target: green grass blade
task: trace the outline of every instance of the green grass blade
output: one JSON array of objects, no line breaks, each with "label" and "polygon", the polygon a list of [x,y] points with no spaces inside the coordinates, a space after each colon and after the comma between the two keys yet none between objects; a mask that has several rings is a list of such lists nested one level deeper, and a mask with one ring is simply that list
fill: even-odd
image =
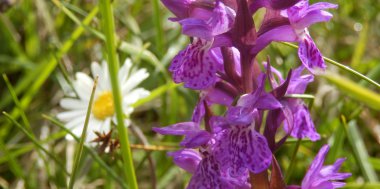
[{"label": "green grass blade", "polygon": [[166,92],[172,89],[174,89],[182,85],[180,84],[176,84],[172,82],[169,83],[161,86],[157,88],[152,91],[151,91],[150,95],[144,98],[139,100],[131,106],[133,107],[137,107],[149,102],[160,96]]},{"label": "green grass blade", "polygon": [[[362,79],[374,85],[379,88],[380,88],[380,84],[368,77],[347,66],[333,60],[329,58],[325,57],[322,58],[327,62],[336,66],[345,71]],[[281,42],[281,43],[294,48],[298,48],[298,46],[287,42]]]},{"label": "green grass blade", "polygon": [[113,9],[110,1],[106,0],[101,0],[98,5],[100,9],[102,17],[102,26],[106,41],[107,59],[112,90],[115,111],[117,122],[117,128],[119,137],[120,145],[120,150],[122,155],[123,161],[123,167],[124,175],[131,189],[137,189],[138,187],[137,181],[134,169],[133,158],[130,147],[128,136],[128,131],[124,123],[124,115],[122,105],[122,99],[120,91],[120,87],[119,82],[117,76],[118,76],[119,64],[118,55],[116,51],[115,43],[116,43],[114,19],[113,14]]},{"label": "green grass blade", "polygon": [[342,117],[342,120],[345,127],[346,134],[348,138],[352,148],[354,152],[354,156],[361,170],[366,181],[373,182],[377,182],[378,180],[376,173],[369,160],[369,156],[365,146],[364,143],[362,136],[361,136],[355,120],[350,121],[347,125],[344,117]]},{"label": "green grass blade", "polygon": [[343,189],[379,189],[380,187],[380,183],[347,183],[346,186],[343,187]]},{"label": "green grass blade", "polygon": [[6,74],[3,74],[3,78],[6,84],[11,96],[12,97],[15,104],[17,108],[19,108],[20,113],[23,123],[27,128],[30,132],[32,130],[30,124],[24,111],[22,106],[21,105],[19,100]]},{"label": "green grass blade", "polygon": [[141,59],[142,59],[153,65],[156,69],[162,73],[169,82],[170,78],[170,77],[167,72],[165,67],[162,64],[157,58],[154,54],[147,50],[142,47],[138,47],[132,44],[123,41],[120,43],[119,50],[121,51],[129,54],[132,55],[141,53]]},{"label": "green grass blade", "polygon": [[156,31],[155,39],[156,41],[156,48],[158,52],[158,54],[163,55],[164,49],[164,41],[163,30],[161,21],[162,17],[160,14],[161,13],[160,11],[159,0],[154,0],[152,1],[153,7],[153,14],[154,14],[153,18],[154,24]]},{"label": "green grass blade", "polygon": [[[117,173],[105,163],[93,149],[85,145],[84,144],[84,148],[98,164],[106,170],[108,174],[119,183],[124,188],[128,188],[126,184],[121,178],[119,174]],[[44,118],[50,121],[64,131],[73,137],[76,142],[80,142],[80,138],[75,135],[71,130],[67,129],[64,125],[54,118],[47,115],[42,115]]]},{"label": "green grass blade", "polygon": [[16,160],[15,158],[18,157],[11,153],[10,153],[3,141],[4,140],[0,140],[0,150],[3,151],[4,155],[3,156],[5,157],[0,157],[0,159],[3,158],[4,160],[2,161],[7,162],[8,162],[8,165],[12,173],[19,178],[25,179],[25,177],[23,171],[23,170],[20,165]]},{"label": "green grass blade", "polygon": [[[25,95],[21,98],[20,103],[21,107],[24,108],[28,107],[28,106],[35,95],[39,90],[43,84],[54,70],[56,67],[58,62],[57,61],[56,57],[52,56],[51,56],[48,62],[43,64],[44,65],[39,73],[37,77],[31,78],[34,79],[33,83],[29,86],[28,91],[26,91]],[[70,37],[63,45],[59,50],[58,54],[57,52],[57,57],[60,58],[71,48],[76,40],[83,34],[84,30],[84,28],[80,26],[74,31]],[[88,25],[98,12],[98,7],[95,7],[88,16],[84,19],[83,23],[84,25]],[[16,107],[15,109],[13,109],[11,114],[13,118],[17,119],[20,114],[20,113]],[[25,87],[28,86],[27,84]]]},{"label": "green grass blade", "polygon": [[69,188],[72,189],[74,186],[76,173],[79,166],[80,161],[83,150],[84,143],[86,138],[87,130],[88,126],[94,98],[96,88],[98,80],[98,76],[96,76],[93,87],[90,99],[87,110],[84,126],[82,132],[82,133],[77,151],[75,154],[73,167],[71,173],[71,177],[69,183]]},{"label": "green grass blade", "polygon": [[30,133],[21,125],[13,118],[12,117],[12,116],[5,112],[2,112],[4,116],[8,119],[24,133],[33,143],[37,148],[41,150],[47,155],[54,160],[61,169],[68,175],[70,175],[65,168],[65,167],[61,161],[55,156],[50,152],[45,149],[34,136]]},{"label": "green grass blade", "polygon": [[365,22],[361,31],[360,32],[358,41],[355,45],[355,49],[352,58],[351,63],[351,67],[355,69],[359,68],[362,58],[366,49],[367,43],[368,38],[369,26],[368,22]]},{"label": "green grass blade", "polygon": [[338,87],[341,91],[353,98],[359,101],[376,110],[380,110],[380,95],[379,95],[372,91],[368,89],[363,87],[356,83],[344,77],[334,74],[328,72],[324,73],[326,74],[320,75],[325,78],[331,83]]}]

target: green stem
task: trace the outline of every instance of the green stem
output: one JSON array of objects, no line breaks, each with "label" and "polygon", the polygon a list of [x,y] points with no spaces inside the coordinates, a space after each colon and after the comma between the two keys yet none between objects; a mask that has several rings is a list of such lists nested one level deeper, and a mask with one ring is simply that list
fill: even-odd
[{"label": "green stem", "polygon": [[299,149],[301,143],[301,139],[298,139],[294,152],[293,152],[291,161],[285,176],[285,183],[288,183],[290,179],[290,177],[294,169],[294,167],[296,164],[296,156]]},{"label": "green stem", "polygon": [[99,6],[102,16],[102,24],[104,32],[106,39],[106,43],[108,58],[108,66],[109,70],[115,109],[117,121],[117,128],[120,139],[121,151],[122,156],[124,163],[123,165],[124,175],[131,189],[137,189],[138,187],[136,178],[134,170],[133,160],[128,137],[128,133],[127,129],[124,124],[124,117],[122,107],[122,100],[117,76],[118,76],[119,63],[116,51],[115,42],[115,29],[112,8],[110,0],[100,0]]},{"label": "green stem", "polygon": [[[357,76],[366,81],[374,85],[379,88],[380,88],[380,84],[376,82],[370,78],[349,67],[340,63],[337,62],[329,58],[325,57],[322,58],[327,62],[336,66],[352,74]],[[294,48],[298,48],[298,46],[287,42],[281,42],[281,43]]]},{"label": "green stem", "polygon": [[160,16],[159,1],[157,0],[153,0],[153,4],[154,22],[156,30],[156,47],[159,54],[164,54],[164,48],[163,33],[161,20],[162,16]]},{"label": "green stem", "polygon": [[88,105],[85,121],[80,140],[78,148],[75,155],[74,164],[72,168],[71,176],[70,178],[69,185],[69,189],[73,189],[75,183],[75,179],[76,175],[79,165],[84,146],[84,143],[86,139],[87,130],[91,113],[92,107],[93,102],[97,84],[98,80],[98,76],[95,77],[97,78],[95,78],[92,91]]}]

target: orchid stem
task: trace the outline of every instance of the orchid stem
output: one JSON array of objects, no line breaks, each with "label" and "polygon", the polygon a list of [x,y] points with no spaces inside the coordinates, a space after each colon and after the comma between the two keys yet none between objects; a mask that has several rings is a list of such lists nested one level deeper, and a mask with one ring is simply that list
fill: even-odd
[{"label": "orchid stem", "polygon": [[118,75],[119,63],[116,49],[115,44],[115,30],[114,19],[112,9],[111,0],[99,0],[99,6],[102,17],[102,25],[106,41],[108,64],[112,89],[114,103],[116,115],[117,123],[117,128],[119,136],[121,148],[121,152],[123,160],[123,169],[125,178],[128,182],[129,188],[134,189],[138,188],[133,162],[128,136],[128,131],[124,124],[124,117],[122,107],[122,100],[118,80]]}]

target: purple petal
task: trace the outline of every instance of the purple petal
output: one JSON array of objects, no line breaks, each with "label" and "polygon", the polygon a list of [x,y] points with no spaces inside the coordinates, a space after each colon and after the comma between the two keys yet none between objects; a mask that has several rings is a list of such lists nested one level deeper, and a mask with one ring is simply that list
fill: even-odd
[{"label": "purple petal", "polygon": [[188,189],[229,189],[234,188],[233,185],[222,178],[219,165],[215,157],[211,154],[207,154],[199,164],[195,173],[192,177],[187,188]]},{"label": "purple petal", "polygon": [[310,6],[309,6],[307,1],[302,1],[291,8],[287,10],[287,14],[291,23],[296,30],[302,30],[306,28],[315,23],[328,21],[332,18],[331,14],[323,10],[324,9],[337,8],[337,5],[323,2],[321,3],[317,3]]},{"label": "purple petal", "polygon": [[233,102],[234,99],[233,98],[231,95],[220,89],[215,87],[212,87],[208,89],[207,90],[206,92],[205,90],[207,102],[209,102],[212,104],[219,104],[227,106],[230,106]]},{"label": "purple petal", "polygon": [[309,13],[305,16],[299,21],[297,23],[294,27],[298,29],[303,29],[308,27],[312,25],[313,24],[320,22],[326,22],[330,20],[333,16],[331,13],[324,11],[314,11]]},{"label": "purple petal", "polygon": [[316,10],[330,9],[334,9],[338,8],[338,5],[330,3],[324,2],[319,2],[314,4],[313,4],[308,7],[307,12],[307,13],[312,12]]},{"label": "purple petal", "polygon": [[205,109],[204,105],[205,101],[202,99],[201,98],[194,109],[192,117],[192,122],[199,123],[200,123],[205,114]]},{"label": "purple petal", "polygon": [[267,110],[271,110],[279,108],[283,107],[282,106],[282,105],[272,94],[266,93],[260,96],[256,104],[255,104],[257,109]]},{"label": "purple petal", "polygon": [[265,109],[270,110],[280,108],[282,107],[281,103],[271,94],[267,93],[264,91],[265,79],[265,75],[260,75],[258,79],[258,83],[259,85],[258,87],[253,93],[241,96],[237,103],[238,106],[240,106],[248,108],[248,112],[252,111],[254,108],[261,109]]},{"label": "purple petal", "polygon": [[258,9],[262,7],[266,7],[269,9],[281,10],[286,9],[292,6],[301,0],[254,0],[250,5],[250,11],[253,13],[255,13]]},{"label": "purple petal", "polygon": [[183,18],[188,17],[189,11],[190,2],[193,0],[161,0],[162,3],[175,15],[179,18]]},{"label": "purple petal", "polygon": [[284,127],[285,131],[289,133],[293,137],[300,139],[306,138],[306,137],[311,139],[309,140],[315,141],[320,139],[320,135],[317,132],[314,126],[313,120],[312,120],[309,112],[306,106],[304,105],[299,105],[292,108],[296,110],[293,114],[294,120],[293,118],[294,123],[292,128],[290,128],[288,124],[285,124]]},{"label": "purple petal", "polygon": [[326,66],[319,50],[310,36],[306,33],[303,39],[301,40],[298,51],[298,55],[301,60],[302,64],[312,73],[315,74],[317,69],[325,70]]},{"label": "purple petal", "polygon": [[313,161],[309,169],[302,182],[302,188],[306,188],[317,189],[321,188],[332,189],[341,187],[345,185],[343,182],[335,182],[335,180],[342,180],[347,178],[352,175],[349,173],[338,173],[339,169],[345,160],[343,157],[339,159],[332,165],[323,166],[324,161],[326,156],[329,149],[329,145],[324,145],[319,152]]},{"label": "purple petal", "polygon": [[218,1],[213,11],[213,14],[209,22],[210,29],[211,27],[213,36],[219,35],[226,32],[232,28],[234,21],[235,16],[235,12],[230,8],[224,5],[222,2]]},{"label": "purple petal", "polygon": [[[276,69],[270,65],[269,60],[268,58],[268,62],[264,62],[265,66],[266,71],[267,69],[268,80],[270,81],[272,88],[277,88],[279,84],[277,83],[280,82],[280,83],[284,82],[284,80],[281,73]],[[277,81],[274,76],[277,76],[278,82]]]},{"label": "purple petal", "polygon": [[302,75],[302,71],[304,70],[304,66],[302,64],[301,66],[294,70],[292,76],[292,77],[287,90],[286,93],[289,94],[300,94],[304,93],[308,84],[314,80],[314,76],[309,74]]},{"label": "purple petal", "polygon": [[272,154],[268,146],[266,139],[262,135],[257,132],[251,127],[236,126],[226,130],[220,135],[223,140],[219,140],[219,149],[226,150],[219,156],[223,156],[221,161],[223,164],[223,169],[225,169],[233,176],[240,175],[244,173],[246,169],[254,173],[258,173],[268,168],[271,162]]},{"label": "purple petal", "polygon": [[301,0],[269,0],[270,2],[271,8],[275,9],[280,10],[286,9],[294,5],[300,1]]},{"label": "purple petal", "polygon": [[169,152],[168,155],[169,156],[173,157],[173,160],[176,165],[189,172],[193,174],[195,173],[197,167],[202,159],[200,155],[197,151],[190,149],[183,149],[173,152]]},{"label": "purple petal", "polygon": [[166,127],[159,128],[155,127],[152,128],[154,131],[164,135],[184,135],[196,132],[200,130],[198,123],[192,122],[183,122],[181,123],[174,124]]},{"label": "purple petal", "polygon": [[329,150],[329,146],[328,145],[324,145],[320,150],[314,159],[309,168],[302,182],[302,188],[308,188],[312,183],[311,184],[312,179],[318,175],[320,170],[322,167],[326,156]]},{"label": "purple petal", "polygon": [[200,146],[203,145],[207,144],[208,142],[211,138],[212,137],[210,133],[206,131],[200,130],[201,131],[191,132],[187,134],[186,133],[184,140],[179,144],[182,146],[188,148],[195,148]]},{"label": "purple petal", "polygon": [[181,20],[179,22],[182,26],[182,33],[189,36],[194,37],[198,37],[207,40],[212,40],[213,36],[212,34],[212,30],[206,22],[200,19],[192,18],[189,18]]},{"label": "purple petal", "polygon": [[260,97],[264,91],[264,86],[266,77],[265,74],[260,74],[258,78],[257,79],[258,86],[256,90],[253,92],[249,94],[242,95],[239,99],[237,103],[237,106],[247,107],[251,107],[255,105],[258,100],[259,96]]},{"label": "purple petal", "polygon": [[277,27],[270,30],[264,33],[257,37],[256,44],[252,49],[250,53],[257,54],[268,45],[273,41],[277,41],[292,42],[298,41],[298,37],[293,28],[289,25],[284,25]]},{"label": "purple petal", "polygon": [[309,6],[308,0],[302,0],[296,4],[288,9],[287,9],[286,13],[289,19],[292,24],[292,25],[297,23],[297,22],[303,18],[303,17],[307,12],[307,10]]},{"label": "purple petal", "polygon": [[219,64],[214,56],[209,50],[210,43],[202,40],[198,40],[193,44],[189,45],[186,49],[182,51],[173,59],[172,64],[169,69],[173,74],[173,80],[177,83],[184,82],[185,87],[195,89],[203,89],[207,88],[215,83],[216,79],[216,73],[218,69],[218,64]]},{"label": "purple petal", "polygon": [[221,131],[229,128],[230,126],[226,120],[226,118],[225,117],[217,116],[212,116],[210,120],[210,124],[212,127],[213,133],[217,133],[221,132]]},{"label": "purple petal", "polygon": [[229,107],[226,114],[226,118],[230,124],[237,125],[246,125],[251,124],[254,119],[255,112],[250,110],[251,109],[240,107],[235,107],[231,106],[233,107]]}]

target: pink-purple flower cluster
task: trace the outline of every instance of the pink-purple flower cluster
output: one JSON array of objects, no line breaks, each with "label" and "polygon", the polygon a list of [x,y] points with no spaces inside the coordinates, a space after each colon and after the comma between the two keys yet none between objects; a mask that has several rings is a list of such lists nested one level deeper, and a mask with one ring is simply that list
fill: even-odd
[{"label": "pink-purple flower cluster", "polygon": [[[301,139],[308,138],[312,141],[320,140],[320,136],[316,130],[308,109],[302,99],[290,98],[291,94],[303,94],[308,84],[313,81],[313,74],[326,68],[322,57],[311,37],[307,28],[314,23],[327,21],[333,16],[324,9],[336,8],[336,5],[328,3],[317,3],[312,5],[306,0],[161,0],[164,4],[176,17],[169,19],[182,25],[182,33],[190,37],[192,42],[173,59],[169,69],[176,83],[184,83],[185,87],[200,91],[200,99],[194,110],[192,120],[160,128],[154,128],[154,131],[164,135],[181,135],[185,137],[180,144],[184,149],[169,153],[176,164],[193,175],[187,188],[251,188],[254,183],[250,181],[250,176],[266,172],[273,161],[275,151],[290,137]],[[299,46],[298,54],[302,63],[300,67],[289,71],[285,79],[278,70],[270,66],[269,59],[261,65],[265,70],[261,70],[255,56],[273,41],[297,42]],[[313,162],[300,186],[288,186],[288,188],[336,188],[345,184],[334,180],[343,180],[351,175],[348,173],[337,173],[344,160],[340,158],[334,165],[322,167],[329,146],[324,146]],[[252,17],[260,8],[264,8],[266,13],[258,30],[255,26]],[[227,111],[222,115],[215,115],[210,108],[215,104],[224,105]],[[266,90],[265,82],[269,83],[270,90]],[[286,133],[281,139],[278,133]],[[305,67],[311,74],[305,73]]]}]

